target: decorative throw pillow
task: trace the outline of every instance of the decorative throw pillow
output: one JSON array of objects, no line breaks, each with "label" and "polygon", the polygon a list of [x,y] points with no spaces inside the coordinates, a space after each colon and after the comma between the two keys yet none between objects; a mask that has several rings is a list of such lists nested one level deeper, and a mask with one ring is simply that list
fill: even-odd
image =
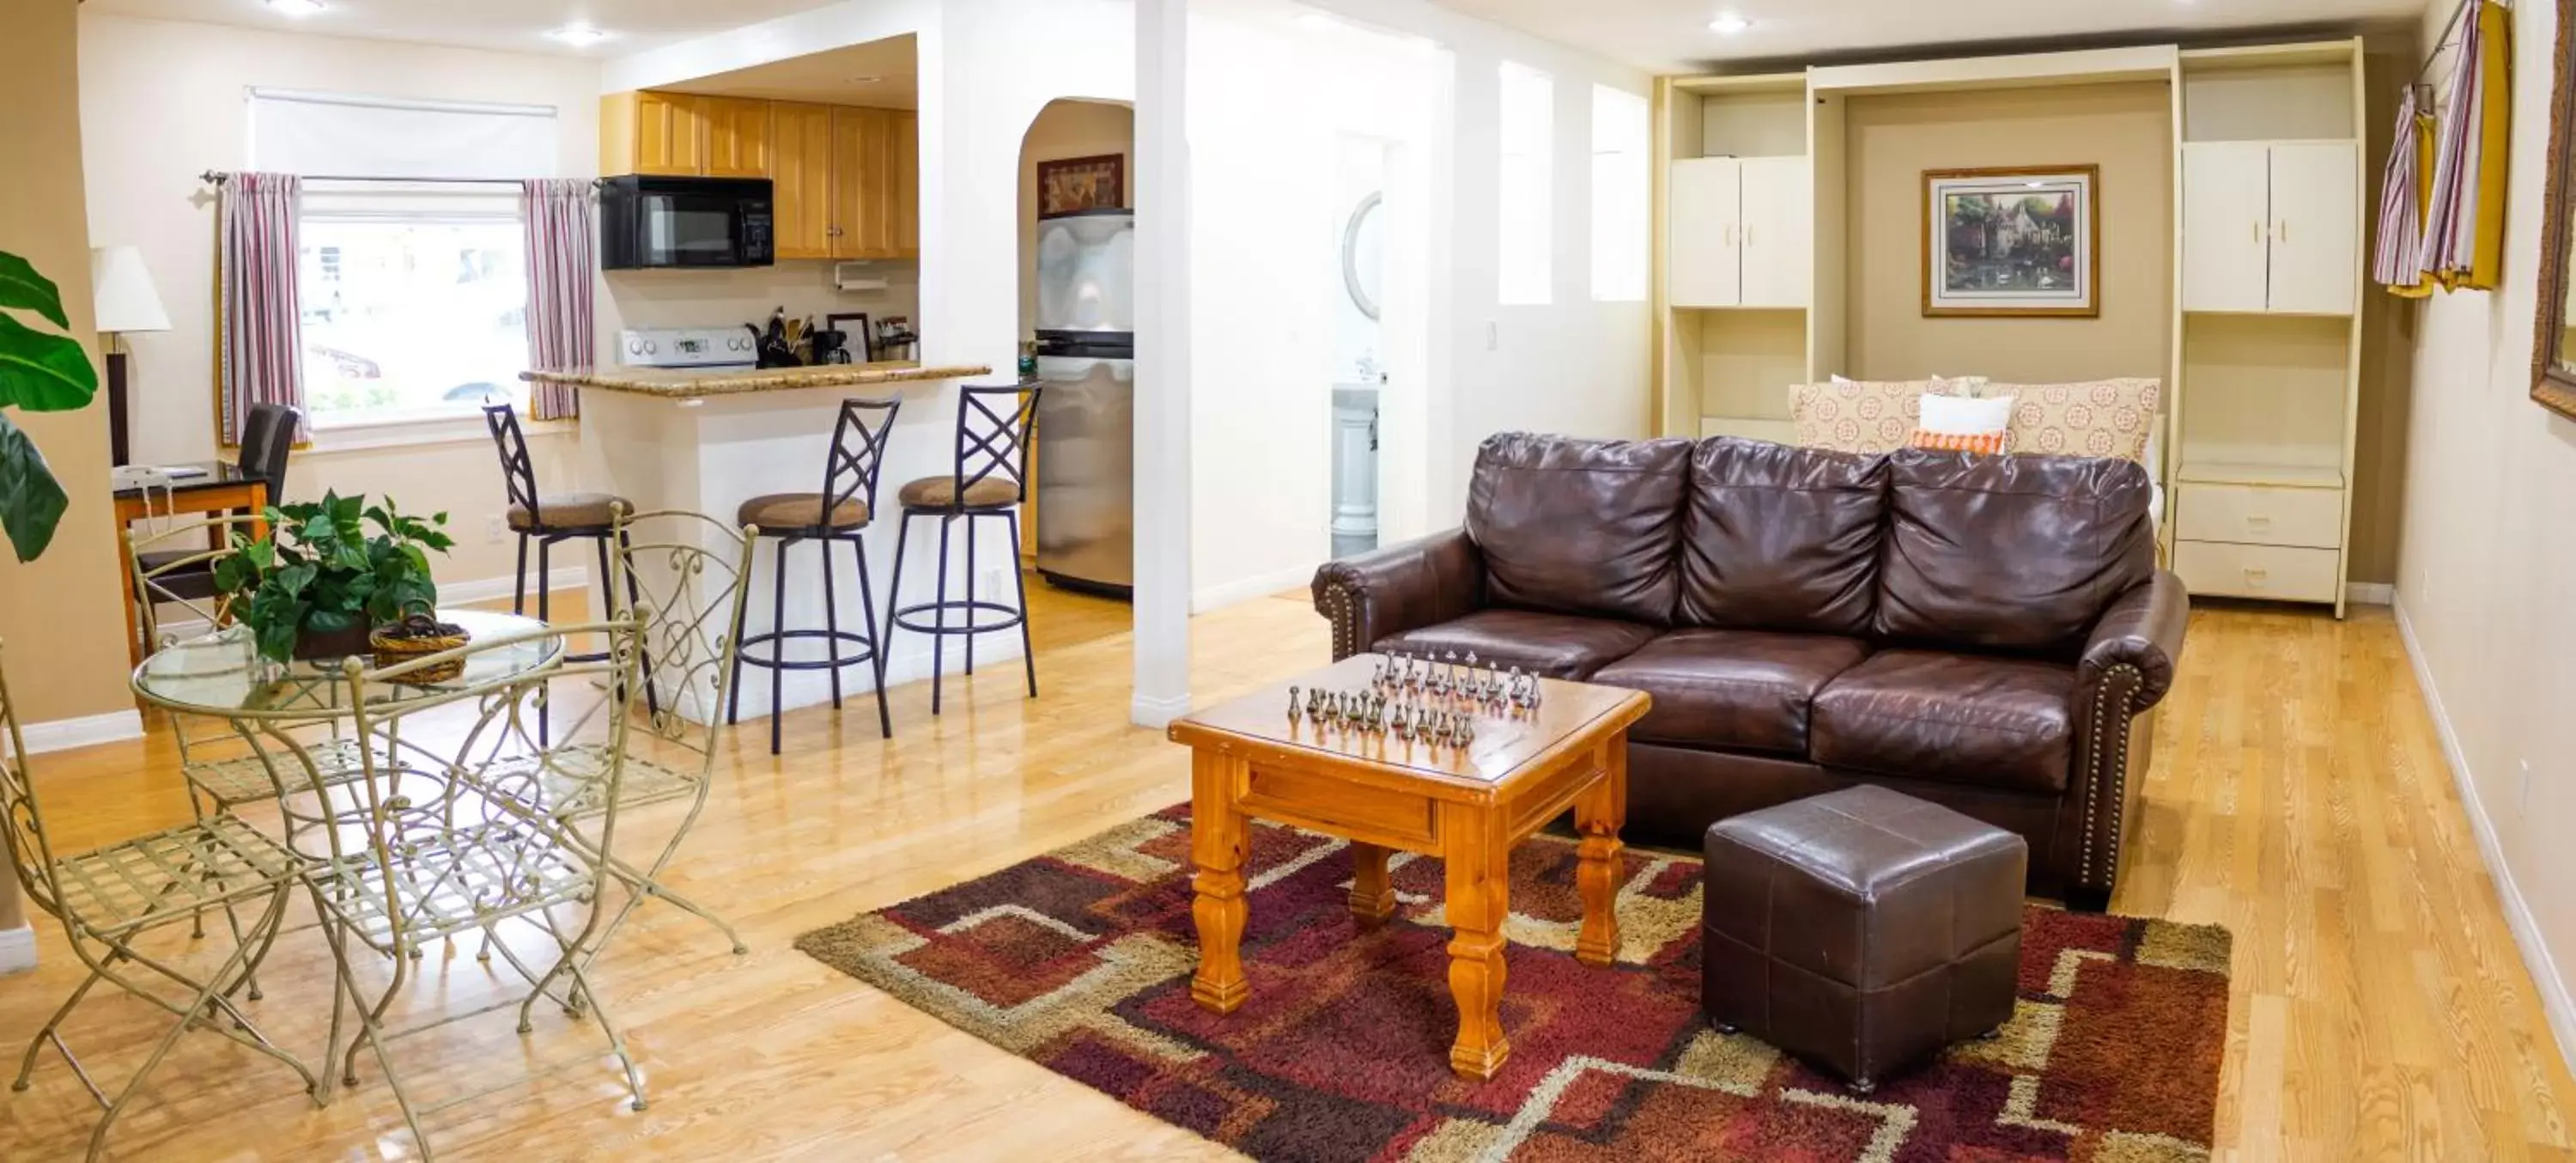
[{"label": "decorative throw pillow", "polygon": [[1992,385],[1991,392],[2008,393],[2018,401],[2012,414],[2006,450],[2012,453],[2120,458],[2146,465],[2149,442],[2157,431],[2162,382],[2152,378],[2118,378],[2092,382],[2043,385]]},{"label": "decorative throw pillow", "polygon": [[2007,444],[2015,400],[2010,396],[1980,399],[1927,394],[1920,399],[1920,422],[1908,443],[1915,448],[1994,455],[2002,452]]},{"label": "decorative throw pillow", "polygon": [[1790,386],[1790,410],[1798,446],[1864,454],[1884,453],[1905,447],[1917,426],[1924,395],[1969,396],[1972,380],[1858,381],[1836,378],[1833,382]]}]

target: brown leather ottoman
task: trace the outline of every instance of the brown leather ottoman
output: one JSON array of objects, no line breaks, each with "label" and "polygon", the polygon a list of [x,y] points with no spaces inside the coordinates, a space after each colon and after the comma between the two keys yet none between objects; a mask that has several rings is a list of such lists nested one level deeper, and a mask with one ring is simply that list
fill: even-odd
[{"label": "brown leather ottoman", "polygon": [[1705,837],[1703,1007],[1713,1024],[1746,1032],[1843,1077],[1860,1094],[1958,1040],[1992,1033],[2012,1016],[2016,994],[2027,845],[2018,836],[1892,790],[1865,785],[1719,821]]}]

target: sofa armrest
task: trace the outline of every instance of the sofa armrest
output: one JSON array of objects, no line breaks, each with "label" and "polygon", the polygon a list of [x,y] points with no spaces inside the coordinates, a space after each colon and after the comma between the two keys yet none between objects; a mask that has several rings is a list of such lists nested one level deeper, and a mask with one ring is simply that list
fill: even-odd
[{"label": "sofa armrest", "polygon": [[2151,763],[2152,710],[2171,688],[2187,622],[2188,600],[2182,581],[2172,573],[2163,571],[2116,599],[2095,626],[2079,661],[2073,708],[2076,730],[2072,783],[2060,805],[2056,841],[2073,855],[2065,891],[2070,907],[2097,912],[2107,908],[2120,869],[2123,844]]},{"label": "sofa armrest", "polygon": [[1462,527],[1325,564],[1316,573],[1311,589],[1316,609],[1333,623],[1333,659],[1339,660],[1367,650],[1384,637],[1465,616],[1480,607],[1484,589],[1484,568],[1480,552]]},{"label": "sofa armrest", "polygon": [[2117,667],[2131,667],[2140,679],[2132,695],[2134,713],[2156,705],[2172,687],[2176,662],[2183,648],[2189,604],[2184,582],[2169,571],[2158,571],[2148,582],[2132,588],[2112,603],[2095,625],[2079,661],[2078,688],[2097,688]]}]

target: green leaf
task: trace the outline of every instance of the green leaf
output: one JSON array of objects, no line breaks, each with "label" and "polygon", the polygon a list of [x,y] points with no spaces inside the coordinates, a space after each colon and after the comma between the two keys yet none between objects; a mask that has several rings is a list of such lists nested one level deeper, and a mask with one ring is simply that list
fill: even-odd
[{"label": "green leaf", "polygon": [[68,504],[67,495],[32,440],[4,416],[0,416],[0,522],[20,562],[33,562],[45,551]]},{"label": "green leaf", "polygon": [[364,624],[358,615],[349,611],[317,608],[308,612],[304,619],[304,628],[326,634],[354,629]]},{"label": "green leaf", "polygon": [[0,308],[32,309],[59,328],[69,329],[70,322],[62,306],[58,287],[36,271],[25,258],[0,250]]},{"label": "green leaf", "polygon": [[86,350],[72,338],[39,332],[18,322],[14,317],[0,313],[0,405],[15,405],[30,411],[70,411],[87,406],[98,389],[97,373]]},{"label": "green leaf", "polygon": [[281,591],[291,596],[301,596],[319,572],[315,566],[308,564],[298,564],[279,571],[274,582]]}]

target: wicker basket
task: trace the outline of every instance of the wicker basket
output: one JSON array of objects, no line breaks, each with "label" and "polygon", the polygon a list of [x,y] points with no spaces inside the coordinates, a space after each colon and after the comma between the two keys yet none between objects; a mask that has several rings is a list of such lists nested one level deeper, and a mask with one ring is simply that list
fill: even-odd
[{"label": "wicker basket", "polygon": [[[399,627],[388,627],[375,630],[370,637],[376,665],[385,668],[468,645],[469,636],[463,633],[432,637],[398,637],[389,635],[388,631]],[[405,683],[427,685],[452,681],[462,674],[465,661],[458,659],[450,662],[409,672],[397,680]]]}]

